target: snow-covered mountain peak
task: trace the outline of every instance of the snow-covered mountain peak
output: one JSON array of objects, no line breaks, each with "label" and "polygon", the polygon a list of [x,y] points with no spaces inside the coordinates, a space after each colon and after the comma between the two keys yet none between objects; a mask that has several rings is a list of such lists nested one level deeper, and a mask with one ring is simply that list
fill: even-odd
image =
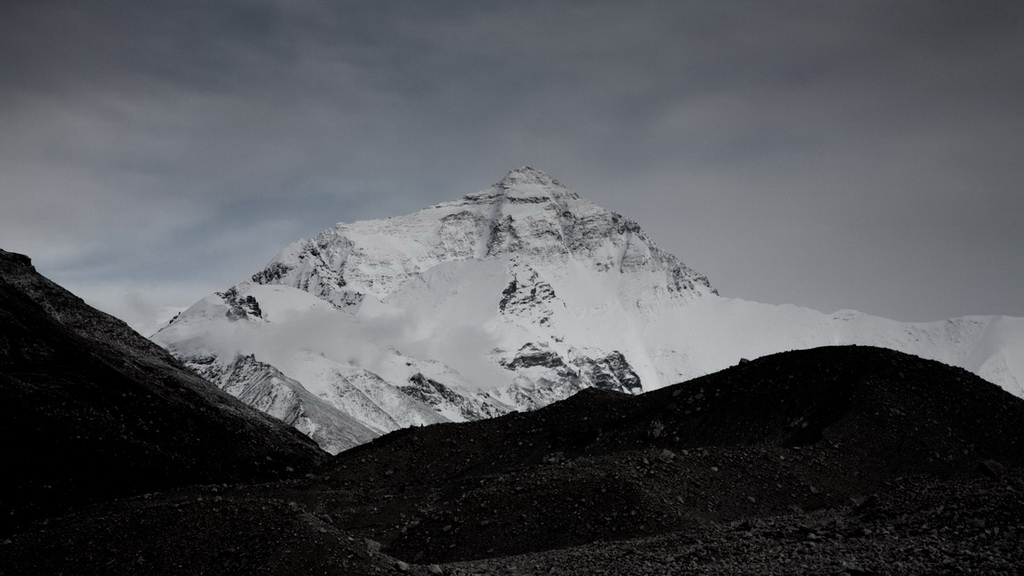
[{"label": "snow-covered mountain peak", "polygon": [[543,171],[527,166],[511,170],[501,181],[493,187],[502,193],[506,199],[513,201],[543,201],[547,200],[556,201],[563,201],[567,199],[579,199],[578,195],[570,191],[556,180]]},{"label": "snow-covered mountain peak", "polygon": [[380,220],[341,223],[310,240],[299,241],[284,249],[260,272],[252,277],[255,283],[289,285],[310,293],[342,309],[356,309],[368,295],[380,300],[433,267],[443,263],[509,257],[527,262],[532,267],[560,270],[569,260],[600,272],[653,273],[663,278],[659,282],[667,292],[681,294],[686,291],[712,292],[706,278],[683,266],[675,257],[658,249],[635,222],[586,201],[545,173],[527,166],[512,170],[495,186],[455,201],[438,204],[408,215]]},{"label": "snow-covered mountain peak", "polygon": [[442,420],[472,419],[542,406],[591,386],[631,393],[650,390],[780,350],[846,343],[880,345],[963,366],[1023,395],[1024,319],[969,318],[930,324],[904,324],[848,311],[827,315],[793,306],[773,306],[719,298],[706,278],[656,246],[636,222],[586,201],[541,171],[522,166],[483,191],[399,217],[341,224],[285,248],[249,281],[205,298],[153,337],[183,361],[225,389],[295,424],[333,452],[367,436],[409,425]]},{"label": "snow-covered mountain peak", "polygon": [[562,187],[557,181],[545,172],[527,165],[510,170],[504,178],[497,184],[503,188],[510,189],[514,188],[518,185],[528,185],[553,186]]},{"label": "snow-covered mountain peak", "polygon": [[[517,206],[520,213],[539,212],[551,210],[557,213],[585,212],[599,208],[582,199],[545,172],[528,166],[524,166],[512,170],[501,180],[489,188],[480,192],[466,195],[461,201],[470,204],[487,204],[498,208],[496,214],[509,212],[505,204]],[[439,206],[447,206],[453,203],[447,203]]]}]

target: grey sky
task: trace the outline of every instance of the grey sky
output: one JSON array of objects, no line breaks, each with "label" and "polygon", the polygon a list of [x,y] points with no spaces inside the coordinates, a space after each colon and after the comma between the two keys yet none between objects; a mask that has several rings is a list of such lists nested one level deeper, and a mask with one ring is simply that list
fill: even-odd
[{"label": "grey sky", "polygon": [[794,303],[828,311],[847,307],[903,320],[932,320],[968,314],[1024,314],[1024,7],[1018,2],[916,1],[586,2],[360,2],[272,0],[22,1],[5,2],[0,33],[0,247],[29,254],[41,271],[103,307],[137,323],[157,305],[184,305],[249,276],[285,245],[341,221],[398,215],[485,188],[521,164],[542,168],[590,200],[637,220],[659,244],[707,275],[723,295],[775,303]]}]

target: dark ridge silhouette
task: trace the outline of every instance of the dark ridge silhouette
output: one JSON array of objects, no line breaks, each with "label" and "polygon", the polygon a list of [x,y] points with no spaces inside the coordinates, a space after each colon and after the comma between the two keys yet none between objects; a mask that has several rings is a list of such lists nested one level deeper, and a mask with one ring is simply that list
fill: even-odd
[{"label": "dark ridge silhouette", "polygon": [[7,533],[31,519],[59,513],[91,503],[195,483],[231,483],[270,480],[310,469],[327,456],[298,432],[251,409],[182,367],[173,357],[114,318],[87,306],[82,300],[38,274],[27,257],[0,250],[0,432],[4,439],[0,453],[9,487],[0,493],[0,534]]},{"label": "dark ridge silhouette", "polygon": [[[430,514],[406,510],[408,521],[382,536],[394,555],[425,561],[450,561],[553,549],[599,540],[645,536],[717,522],[825,508],[888,489],[896,479],[918,476],[939,480],[977,477],[988,461],[1019,468],[1024,458],[1024,402],[965,370],[875,347],[829,347],[771,355],[712,375],[635,397],[593,388],[535,412],[470,423],[401,430],[336,456],[330,475],[342,485],[367,485],[367,478],[376,478],[369,493],[395,494],[429,492]],[[463,534],[456,526],[471,526],[472,535]]]}]

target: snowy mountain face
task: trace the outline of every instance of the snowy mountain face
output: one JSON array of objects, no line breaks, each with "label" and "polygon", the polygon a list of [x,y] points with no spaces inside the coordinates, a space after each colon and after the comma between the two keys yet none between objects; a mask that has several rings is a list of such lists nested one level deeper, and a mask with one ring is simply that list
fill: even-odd
[{"label": "snowy mountain face", "polygon": [[964,367],[1024,397],[1024,318],[974,317],[931,323],[906,324],[852,312],[825,314],[804,308],[760,304],[719,297],[705,278],[656,246],[635,222],[589,203],[540,171],[526,167],[514,170],[492,188],[401,217],[343,224],[285,248],[250,280],[197,302],[152,337],[192,368],[235,396],[297,427],[333,453],[404,426],[470,420],[541,407],[590,386],[634,394],[719,370],[741,360],[785,350],[833,344],[866,344],[882,346]]}]

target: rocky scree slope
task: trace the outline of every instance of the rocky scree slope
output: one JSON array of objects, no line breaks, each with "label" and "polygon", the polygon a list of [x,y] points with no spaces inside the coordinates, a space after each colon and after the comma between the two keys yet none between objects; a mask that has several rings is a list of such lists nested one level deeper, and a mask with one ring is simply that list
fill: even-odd
[{"label": "rocky scree slope", "polygon": [[0,566],[14,574],[30,566],[48,573],[186,574],[191,573],[247,574],[262,570],[278,574],[643,574],[712,573],[765,574],[1014,573],[1024,552],[1023,401],[963,370],[889,350],[867,347],[827,347],[773,355],[695,380],[638,396],[591,388],[539,410],[468,423],[444,423],[394,432],[341,454],[306,476],[259,485],[190,487],[104,505],[25,530],[0,544]]},{"label": "rocky scree slope", "polygon": [[[382,519],[372,534],[394,556],[420,562],[443,562],[528,553],[597,541],[643,537],[734,522],[863,505],[869,498],[920,484],[930,487],[1018,470],[1024,462],[1024,402],[966,371],[893,351],[869,347],[827,347],[768,356],[712,375],[635,397],[593,388],[534,412],[471,423],[402,430],[339,455],[329,468],[332,485],[366,485],[370,476],[379,479],[364,492],[365,505],[354,510],[327,510],[331,515]],[[386,507],[389,513],[369,514],[373,506]],[[1024,494],[1018,494],[1014,507],[1024,507]],[[1020,530],[1020,519],[1007,521]]]},{"label": "rocky scree slope", "polygon": [[794,306],[775,306],[719,297],[706,278],[656,246],[635,222],[586,201],[541,171],[524,166],[484,191],[400,217],[343,224],[285,248],[251,279],[196,303],[153,337],[191,368],[255,406],[294,425],[332,453],[401,427],[447,421],[466,421],[542,407],[589,387],[634,394],[721,370],[743,358],[832,344],[878,345],[967,368],[1018,395],[1024,395],[1024,318],[972,317],[929,323],[902,323],[849,311],[827,314]]},{"label": "rocky scree slope", "polygon": [[28,257],[0,250],[0,431],[4,439],[0,453],[9,487],[0,494],[0,533],[5,534],[34,519],[79,508],[87,504],[185,484],[269,480],[311,468],[327,456],[303,435],[247,406],[186,369],[166,351],[128,328],[123,322],[96,310],[36,272]]}]

